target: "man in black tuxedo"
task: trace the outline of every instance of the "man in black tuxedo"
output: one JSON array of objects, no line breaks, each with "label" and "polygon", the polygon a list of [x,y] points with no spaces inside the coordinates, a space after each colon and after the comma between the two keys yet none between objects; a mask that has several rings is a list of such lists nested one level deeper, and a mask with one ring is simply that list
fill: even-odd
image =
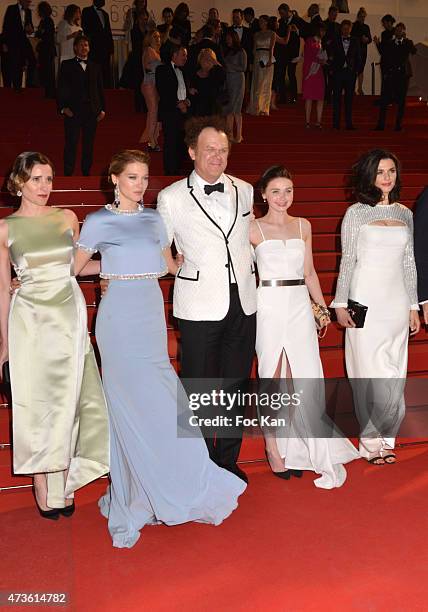
[{"label": "man in black tuxedo", "polygon": [[253,35],[250,29],[244,26],[243,21],[243,11],[239,8],[235,8],[232,12],[232,27],[237,33],[241,43],[241,46],[245,51],[247,55],[247,62],[248,66],[252,65],[253,61]]},{"label": "man in black tuxedo", "polygon": [[184,124],[187,117],[190,104],[188,99],[186,86],[182,69],[185,65],[187,60],[187,51],[185,47],[178,45],[172,48],[171,61],[157,67],[155,75],[157,89],[159,96],[158,111],[164,134],[163,159],[165,175],[173,176],[180,174],[182,162],[186,153],[184,142]]},{"label": "man in black tuxedo", "polygon": [[255,16],[255,12],[253,7],[246,7],[243,11],[243,17],[246,24],[251,33],[252,37],[253,35],[260,30],[259,20]]},{"label": "man in black tuxedo", "polygon": [[90,59],[101,66],[104,87],[108,88],[112,86],[111,75],[111,57],[113,53],[113,41],[109,17],[108,13],[101,8],[105,5],[105,0],[93,0],[93,6],[84,8],[82,12],[82,17],[81,21],[84,34],[89,38],[91,51],[90,52]]},{"label": "man in black tuxedo", "polygon": [[90,49],[88,38],[83,35],[75,37],[74,44],[75,59],[65,60],[61,63],[58,80],[58,109],[64,117],[65,144],[64,149],[64,175],[71,176],[74,170],[77,146],[80,134],[82,131],[82,152],[81,169],[83,175],[89,176],[93,157],[93,146],[98,122],[105,117],[105,107],[101,69],[99,65],[88,59]]},{"label": "man in black tuxedo", "polygon": [[340,36],[338,36],[330,46],[329,55],[329,62],[332,74],[333,86],[333,127],[340,130],[340,123],[342,96],[344,90],[345,116],[346,129],[350,130],[355,129],[352,122],[352,107],[356,80],[361,63],[361,50],[359,41],[357,38],[350,35],[352,24],[350,20],[343,20],[341,24]]},{"label": "man in black tuxedo", "polygon": [[27,72],[26,87],[32,87],[34,83],[34,77],[36,65],[36,60],[28,36],[34,32],[30,7],[32,0],[20,0],[17,4],[9,5],[6,10],[4,17],[2,38],[3,52],[6,56],[6,64],[8,68],[11,83],[14,88],[19,91],[22,87],[22,82],[23,70],[27,64]]},{"label": "man in black tuxedo", "polygon": [[428,325],[428,249],[427,245],[428,227],[428,187],[426,187],[418,199],[414,217],[414,248],[417,271],[418,285],[418,298],[423,310],[425,324]]},{"label": "man in black tuxedo", "polygon": [[[329,50],[334,42],[340,35],[340,24],[337,22],[338,10],[336,6],[330,6],[328,13],[328,17],[324,22],[326,28],[323,43],[327,53],[329,55]],[[333,87],[333,81],[331,72],[329,66],[324,66],[325,83],[325,99],[327,103],[331,102]]]},{"label": "man in black tuxedo", "polygon": [[291,11],[288,4],[282,3],[278,8],[278,12],[280,16],[278,23],[278,36],[282,37],[286,37],[289,30],[290,30],[289,40],[287,45],[276,45],[276,53],[278,77],[280,84],[280,102],[286,102],[285,79],[286,74],[288,74],[290,93],[289,101],[293,105],[297,100],[297,83],[296,74],[297,62],[300,52],[300,38],[298,26],[298,19],[295,14]]},{"label": "man in black tuxedo", "polygon": [[404,23],[398,23],[395,28],[395,34],[392,38],[381,44],[382,68],[382,81],[379,116],[376,130],[384,130],[385,126],[388,105],[394,102],[397,102],[397,113],[395,127],[396,132],[401,130],[409,81],[411,76],[411,70],[409,57],[417,52],[416,48],[412,41],[406,37],[406,29]]}]

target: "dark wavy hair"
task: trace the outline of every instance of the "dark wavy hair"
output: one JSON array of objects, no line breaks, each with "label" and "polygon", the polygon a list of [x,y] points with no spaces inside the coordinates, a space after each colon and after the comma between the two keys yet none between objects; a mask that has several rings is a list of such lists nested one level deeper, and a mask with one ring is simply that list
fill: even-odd
[{"label": "dark wavy hair", "polygon": [[401,187],[401,169],[399,159],[392,153],[383,149],[373,149],[362,155],[354,165],[352,169],[351,185],[353,193],[353,197],[359,202],[372,206],[374,206],[382,200],[382,193],[380,189],[375,186],[375,183],[379,164],[381,160],[390,160],[394,162],[396,169],[396,182],[394,187],[389,194],[389,203],[393,203],[399,200]]},{"label": "dark wavy hair", "polygon": [[27,182],[30,178],[33,167],[37,164],[50,166],[53,175],[55,174],[54,167],[49,158],[40,152],[28,151],[18,155],[13,164],[12,170],[8,178],[7,185],[7,189],[15,197],[22,188],[23,184]]},{"label": "dark wavy hair", "polygon": [[257,182],[257,186],[263,193],[267,188],[269,183],[273,180],[277,178],[284,178],[292,180],[292,175],[285,166],[281,165],[275,165],[266,169]]}]

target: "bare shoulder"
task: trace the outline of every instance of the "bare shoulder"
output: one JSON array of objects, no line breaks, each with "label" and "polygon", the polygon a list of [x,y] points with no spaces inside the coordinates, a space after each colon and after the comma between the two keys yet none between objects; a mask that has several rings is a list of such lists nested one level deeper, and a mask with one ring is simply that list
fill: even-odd
[{"label": "bare shoulder", "polygon": [[62,210],[62,211],[70,225],[73,226],[79,225],[79,222],[76,214],[72,210],[68,209],[59,209]]},{"label": "bare shoulder", "polygon": [[6,220],[4,219],[0,219],[0,245],[2,246],[6,246],[7,248],[8,230],[8,225]]}]

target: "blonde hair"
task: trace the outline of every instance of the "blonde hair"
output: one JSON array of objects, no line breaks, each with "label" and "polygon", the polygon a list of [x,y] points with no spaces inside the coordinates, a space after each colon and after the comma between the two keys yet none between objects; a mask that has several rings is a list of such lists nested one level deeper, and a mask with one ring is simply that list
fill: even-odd
[{"label": "blonde hair", "polygon": [[203,48],[198,55],[197,62],[200,66],[201,59],[205,57],[206,56],[210,56],[215,62],[219,61],[217,59],[216,53],[210,48]]},{"label": "blonde hair", "polygon": [[50,166],[53,176],[55,173],[54,166],[47,156],[39,152],[27,151],[17,156],[13,164],[12,171],[9,176],[7,183],[7,189],[12,195],[16,196],[21,189],[24,183],[26,183],[30,178],[33,167],[37,164]]},{"label": "blonde hair", "polygon": [[128,164],[136,162],[145,164],[149,167],[150,159],[148,154],[140,150],[135,150],[128,149],[115,153],[111,159],[108,171],[108,176],[110,181],[112,181],[111,176],[114,175],[120,175],[125,169]]}]

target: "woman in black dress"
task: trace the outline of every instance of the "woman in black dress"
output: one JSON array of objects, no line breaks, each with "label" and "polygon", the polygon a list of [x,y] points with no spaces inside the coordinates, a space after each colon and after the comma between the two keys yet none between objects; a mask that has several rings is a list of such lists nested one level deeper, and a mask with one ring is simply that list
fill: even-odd
[{"label": "woman in black dress", "polygon": [[208,116],[221,113],[222,109],[221,98],[225,90],[225,84],[226,74],[225,70],[217,60],[215,52],[209,48],[203,48],[198,55],[198,69],[194,76],[191,77],[189,92],[191,105],[190,109],[193,116]]},{"label": "woman in black dress", "polygon": [[55,26],[51,16],[52,12],[52,7],[48,2],[43,1],[38,4],[37,10],[40,20],[38,28],[34,36],[39,39],[37,46],[38,68],[40,84],[45,88],[45,98],[55,98],[55,65],[54,65],[56,53],[55,38]]},{"label": "woman in black dress", "polygon": [[370,28],[365,22],[367,15],[365,8],[361,7],[357,14],[357,18],[352,27],[351,35],[357,37],[360,43],[361,51],[361,61],[360,70],[358,76],[358,95],[364,95],[363,87],[364,73],[367,57],[367,46],[372,42],[372,38]]},{"label": "woman in black dress", "polygon": [[187,49],[191,39],[191,24],[189,18],[190,11],[189,7],[186,3],[182,2],[177,5],[174,14],[172,24],[179,32],[182,43]]}]

